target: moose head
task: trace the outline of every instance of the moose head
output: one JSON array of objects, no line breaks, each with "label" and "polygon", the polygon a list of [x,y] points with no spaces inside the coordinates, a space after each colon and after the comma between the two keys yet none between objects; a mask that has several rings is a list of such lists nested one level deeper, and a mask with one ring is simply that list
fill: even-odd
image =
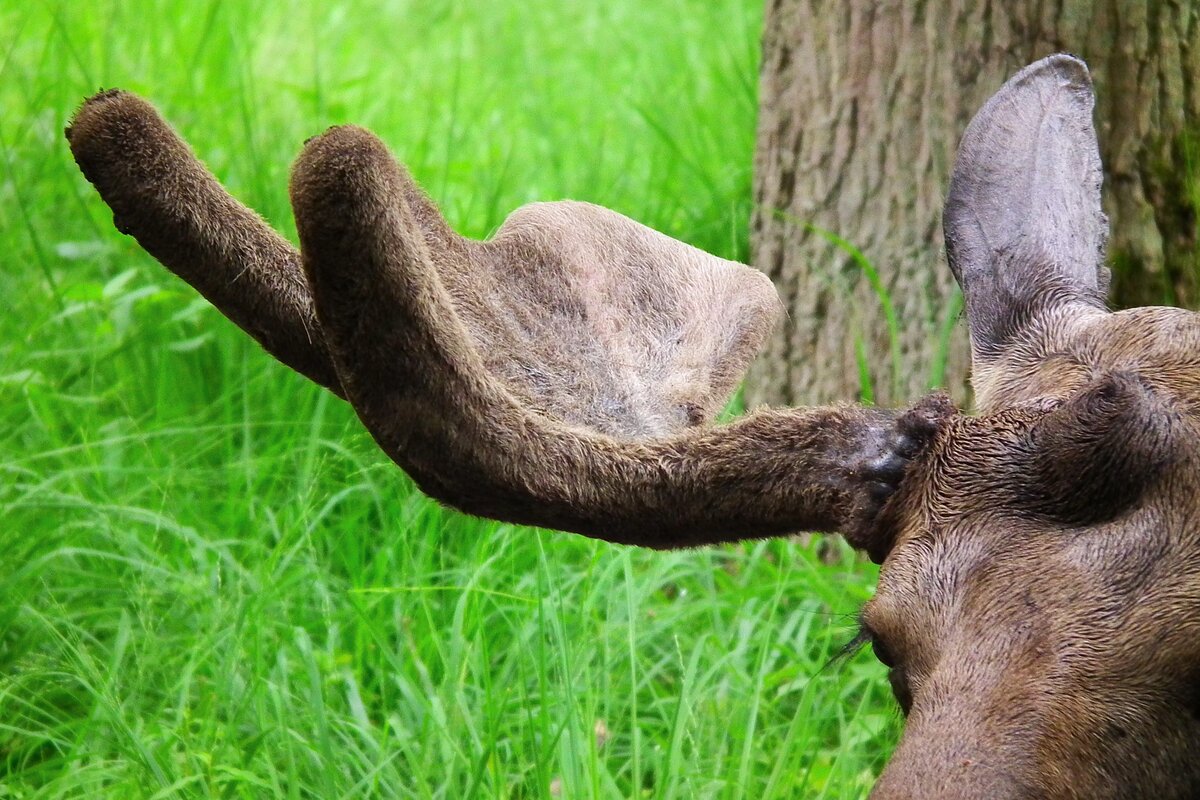
[{"label": "moose head", "polygon": [[300,253],[226,193],[146,101],[115,90],[88,99],[66,132],[79,167],[114,211],[115,225],[198,290],[281,361],[349,401],[380,447],[432,497],[470,513],[654,548],[676,548],[807,530],[839,532],[882,565],[877,593],[862,611],[862,624],[908,718],[903,738],[873,798],[1192,798],[1200,789],[1200,316],[1170,307],[1106,311],[1105,235],[1090,77],[1083,62],[1061,54],[1033,64],[1008,81],[974,118],[962,141],[943,217],[950,265],[964,292],[978,411],[966,416],[937,394],[898,412],[858,406],[761,410],[726,425],[709,424],[775,321],[779,301],[765,276],[687,246],[603,208],[572,201],[520,208],[486,243],[460,238],[374,135],[355,127],[337,127],[306,143],[290,179]]}]

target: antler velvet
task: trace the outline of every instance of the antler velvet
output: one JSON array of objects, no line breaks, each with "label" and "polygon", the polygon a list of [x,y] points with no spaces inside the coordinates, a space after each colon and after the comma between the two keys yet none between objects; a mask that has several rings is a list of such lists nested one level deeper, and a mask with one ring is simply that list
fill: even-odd
[{"label": "antler velvet", "polygon": [[231,197],[147,101],[129,93],[115,90],[99,93],[85,102],[65,132],[78,165],[112,210],[116,229],[133,236],[154,257],[197,290],[280,361],[338,394],[342,394],[300,265],[299,253],[256,214]]},{"label": "antler velvet", "polygon": [[768,410],[719,427],[706,427],[760,346],[774,319],[779,301],[765,276],[668,238],[607,209],[581,203],[533,204],[515,212],[490,242],[459,238],[376,137],[355,127],[335,128],[307,143],[293,170],[291,193],[303,257],[222,189],[148,103],[125,93],[109,91],[87,101],[67,132],[79,166],[113,209],[117,226],[201,292],[280,360],[348,399],[377,442],[430,496],[474,514],[577,532],[613,541],[665,548],[808,530],[840,530],[881,557],[868,524],[902,474],[905,465],[951,410],[939,399],[906,414],[858,407]]}]

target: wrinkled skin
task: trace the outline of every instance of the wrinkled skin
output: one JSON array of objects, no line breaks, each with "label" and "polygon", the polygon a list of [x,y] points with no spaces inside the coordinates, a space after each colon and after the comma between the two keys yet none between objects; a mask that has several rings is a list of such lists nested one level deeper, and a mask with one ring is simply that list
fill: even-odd
[{"label": "wrinkled skin", "polygon": [[760,410],[728,425],[710,424],[775,319],[777,299],[763,276],[689,247],[600,207],[568,202],[532,205],[515,212],[488,243],[459,238],[381,142],[361,128],[337,127],[307,142],[292,172],[291,197],[301,243],[299,252],[222,188],[148,103],[118,90],[86,101],[66,132],[77,163],[114,212],[114,222],[282,361],[349,402],[382,449],[432,497],[470,513],[654,548],[686,547],[813,529],[839,533],[882,565],[878,590],[861,617],[909,721],[902,741],[872,796],[880,800],[1010,800],[1150,797],[1161,800],[1200,798],[1200,316],[1172,308],[1106,311],[1105,241],[1091,81],[1084,63],[1060,54],[1031,65],[1008,81],[974,118],[960,146],[943,218],[949,266],[963,289],[979,414],[967,417],[937,394],[904,411],[845,406]]}]

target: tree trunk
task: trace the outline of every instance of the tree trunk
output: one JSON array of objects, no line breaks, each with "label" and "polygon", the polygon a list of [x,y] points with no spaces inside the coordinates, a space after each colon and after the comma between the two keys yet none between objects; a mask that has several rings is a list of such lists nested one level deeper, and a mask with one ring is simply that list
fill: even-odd
[{"label": "tree trunk", "polygon": [[960,400],[967,400],[967,335],[955,325],[961,304],[942,253],[941,209],[958,140],[975,110],[1016,70],[1035,59],[1061,50],[1081,55],[1092,68],[1098,94],[1097,124],[1106,171],[1105,206],[1114,227],[1109,249],[1117,305],[1199,303],[1197,212],[1200,187],[1200,0],[1012,0],[950,0],[940,3],[893,0],[767,0],[751,243],[754,263],[773,278],[790,311],[747,383],[747,401],[798,404],[867,398],[882,404],[900,404],[934,385],[946,386]]}]

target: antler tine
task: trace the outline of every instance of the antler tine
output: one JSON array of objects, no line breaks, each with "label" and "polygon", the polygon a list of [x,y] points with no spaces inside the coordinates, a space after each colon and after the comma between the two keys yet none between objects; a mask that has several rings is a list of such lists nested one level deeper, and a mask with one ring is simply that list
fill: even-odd
[{"label": "antler tine", "polygon": [[291,193],[301,241],[302,261],[343,387],[360,417],[381,447],[431,496],[468,512],[509,521],[541,525],[617,542],[665,548],[779,534],[802,529],[847,531],[863,511],[862,487],[898,468],[916,445],[896,436],[897,412],[849,407],[761,412],[722,428],[697,428],[656,440],[628,442],[563,422],[524,405],[485,366],[433,261],[454,256],[431,252],[429,232],[413,217],[411,181],[374,135],[355,127],[340,127],[308,142],[293,170]]},{"label": "antler tine", "polygon": [[129,93],[112,89],[87,99],[65,132],[80,169],[113,211],[116,228],[135,237],[149,253],[201,293],[239,327],[243,328],[277,359],[341,396],[342,392],[324,337],[317,322],[297,251],[254,213],[229,195],[149,103]]}]

